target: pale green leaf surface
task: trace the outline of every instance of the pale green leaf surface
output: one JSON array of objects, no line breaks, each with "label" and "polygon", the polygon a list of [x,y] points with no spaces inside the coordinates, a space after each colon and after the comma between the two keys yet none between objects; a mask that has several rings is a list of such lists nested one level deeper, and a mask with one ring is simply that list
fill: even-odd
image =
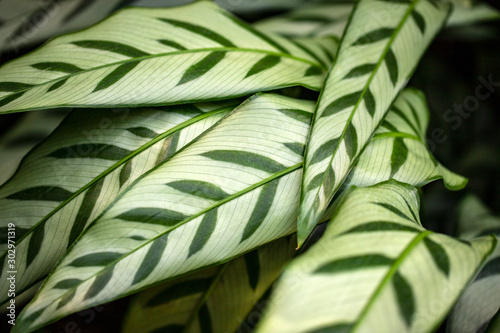
[{"label": "pale green leaf surface", "polygon": [[[112,106],[146,106],[171,104],[227,98],[233,96],[247,95],[253,92],[297,85],[319,90],[330,62],[322,47],[321,53],[298,46],[291,41],[280,36],[259,32],[209,1],[201,1],[188,5],[163,9],[132,8],[123,10],[92,27],[79,32],[57,37],[32,53],[8,63],[0,69],[0,113],[4,113],[63,106],[107,107]],[[319,44],[328,43],[327,52],[336,52],[337,40],[327,38]]]},{"label": "pale green leaf surface", "polygon": [[[237,101],[222,102],[158,108],[98,110],[75,110],[50,137],[25,157],[15,175],[0,188],[0,229],[5,230],[10,222],[16,225],[16,266],[17,274],[16,289],[17,295],[45,276],[89,223],[97,216],[130,184],[138,177],[195,138],[218,121],[236,105]],[[3,269],[0,287],[2,297],[0,304],[6,300],[9,283],[5,279],[8,269]],[[0,241],[2,253],[0,257],[5,267],[6,250],[6,240],[3,236]]]},{"label": "pale green leaf surface", "polygon": [[254,304],[258,301],[280,274],[285,263],[293,257],[296,244],[295,237],[290,236],[273,242],[225,264],[188,275],[182,278],[173,280],[138,293],[131,302],[123,327],[123,333],[148,332],[156,332],[162,329],[166,332],[184,329],[184,332],[206,332],[209,328],[213,332],[235,332],[238,327],[252,308]]},{"label": "pale green leaf surface", "polygon": [[[471,333],[482,332],[492,318],[500,309],[500,247],[497,247],[488,259],[473,283],[466,289],[454,307],[447,324],[449,332],[464,333]],[[465,239],[470,240],[486,235],[493,234],[500,238],[500,217],[492,215],[488,208],[483,205],[477,197],[471,195],[466,197],[459,207],[459,235]]]},{"label": "pale green leaf surface", "polygon": [[[427,46],[443,24],[449,11],[449,5],[426,0],[419,0],[409,3],[390,3],[383,1],[365,0],[357,3],[350,24],[344,33],[337,57],[325,82],[316,110],[306,150],[302,191],[298,225],[298,244],[301,245],[324,213],[333,197],[386,114],[393,101],[406,83]],[[376,22],[374,16],[390,13],[383,22]],[[360,25],[370,29],[359,29]]]},{"label": "pale green leaf surface", "polygon": [[493,7],[485,3],[480,1],[466,0],[450,0],[453,5],[453,10],[451,15],[447,22],[447,26],[456,26],[476,23],[486,21],[492,20],[496,20],[500,18],[500,12]]},{"label": "pale green leaf surface", "polygon": [[420,224],[418,194],[416,188],[393,180],[367,188],[352,188],[344,198],[323,237],[305,253],[293,261],[285,270],[271,298],[270,307],[259,325],[257,332],[414,332],[432,332],[444,317],[456,299],[496,244],[495,237],[487,237],[467,243],[425,230]]}]

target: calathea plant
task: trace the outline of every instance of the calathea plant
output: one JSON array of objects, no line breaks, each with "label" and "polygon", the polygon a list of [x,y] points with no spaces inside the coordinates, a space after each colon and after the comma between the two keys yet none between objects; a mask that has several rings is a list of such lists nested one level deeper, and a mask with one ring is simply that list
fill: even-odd
[{"label": "calathea plant", "polygon": [[[14,175],[0,188],[0,219],[4,233],[15,225],[15,260],[11,269],[9,237],[2,238],[1,303],[10,304],[8,272],[15,269],[16,295],[36,294],[15,320],[14,332],[32,332],[70,314],[136,293],[123,326],[125,332],[236,331],[256,304],[281,275],[256,332],[429,332],[438,326],[497,245],[494,235],[462,241],[424,229],[420,221],[418,188],[438,178],[451,190],[463,189],[467,180],[442,166],[427,149],[425,137],[430,115],[422,91],[405,87],[427,47],[452,14],[454,24],[471,20],[468,11],[453,10],[449,2],[433,0],[396,1],[364,0],[353,3],[320,4],[251,25],[209,1],[169,8],[133,8],[121,10],[91,28],[54,38],[36,50],[0,67],[0,113],[8,113],[56,108],[74,108],[60,125],[24,157]],[[318,223],[329,222],[325,235],[293,260]],[[431,309],[436,300],[442,303],[438,310]],[[307,11],[320,14],[301,17]],[[308,26],[297,30],[296,23]]]}]

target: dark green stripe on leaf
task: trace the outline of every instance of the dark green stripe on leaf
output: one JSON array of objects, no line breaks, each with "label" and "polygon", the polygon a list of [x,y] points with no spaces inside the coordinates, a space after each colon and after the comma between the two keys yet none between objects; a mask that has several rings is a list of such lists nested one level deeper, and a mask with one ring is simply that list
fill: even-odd
[{"label": "dark green stripe on leaf", "polygon": [[164,45],[180,50],[185,50],[187,49],[178,43],[170,40],[162,39],[157,41]]},{"label": "dark green stripe on leaf", "polygon": [[72,64],[63,62],[43,62],[39,63],[33,64],[31,66],[37,69],[42,70],[60,72],[69,74],[78,72],[83,70],[81,68]]},{"label": "dark green stripe on leaf", "polygon": [[137,271],[132,282],[132,285],[140,282],[147,278],[156,267],[160,260],[167,244],[167,240],[168,234],[165,234],[154,240],[142,262]]},{"label": "dark green stripe on leaf", "polygon": [[390,178],[393,178],[400,168],[406,161],[408,154],[409,150],[404,142],[403,138],[395,138],[394,140],[392,153],[391,156],[391,171]]},{"label": "dark green stripe on leaf", "polygon": [[10,195],[6,197],[6,199],[32,201],[30,200],[51,201],[61,202],[70,197],[73,193],[63,188],[54,186],[38,186],[19,191]]},{"label": "dark green stripe on leaf", "polygon": [[141,207],[139,208],[135,208],[128,211],[115,217],[127,221],[128,221],[162,225],[167,226],[172,226],[189,217],[179,212],[160,208],[151,208]]},{"label": "dark green stripe on leaf", "polygon": [[105,266],[115,261],[120,258],[124,254],[116,252],[94,252],[96,253],[87,254],[73,260],[68,266],[79,267]]},{"label": "dark green stripe on leaf", "polygon": [[35,228],[32,234],[28,245],[26,267],[29,267],[30,265],[39,253],[44,239],[45,231],[45,226],[46,225],[42,224]]},{"label": "dark green stripe on leaf", "polygon": [[83,280],[77,279],[67,279],[65,280],[60,281],[52,288],[57,289],[69,289],[74,287],[80,284]]},{"label": "dark green stripe on leaf", "polygon": [[358,91],[353,93],[352,93],[341,97],[332,102],[326,107],[325,108],[320,117],[327,117],[334,114],[347,108],[355,105],[361,97],[362,91]]},{"label": "dark green stripe on leaf", "polygon": [[424,243],[431,255],[437,267],[447,276],[449,276],[450,270],[450,261],[448,256],[444,248],[439,244],[433,241],[428,237],[424,239]]},{"label": "dark green stripe on leaf", "polygon": [[165,184],[181,192],[206,199],[219,201],[230,195],[224,191],[219,187],[211,183],[203,181],[193,180],[179,180]]},{"label": "dark green stripe on leaf", "polygon": [[81,41],[75,41],[70,43],[83,48],[97,49],[100,50],[107,51],[123,55],[131,58],[144,57],[150,55],[143,51],[139,50],[135,48],[121,43],[108,41],[98,40],[83,40]]},{"label": "dark green stripe on leaf", "polygon": [[313,177],[313,178],[309,183],[307,186],[306,191],[311,191],[317,188],[322,184],[324,176],[324,172],[320,173]]},{"label": "dark green stripe on leaf", "polygon": [[115,266],[114,265],[110,268],[108,268],[103,272],[99,273],[87,291],[84,297],[84,300],[89,299],[94,297],[98,294],[104,289],[111,279],[112,277]]},{"label": "dark green stripe on leaf", "polygon": [[21,97],[24,93],[25,92],[20,92],[18,93],[17,93],[9,95],[2,99],[0,99],[0,107],[1,107],[8,104]]},{"label": "dark green stripe on leaf", "polygon": [[411,13],[411,15],[415,22],[422,34],[424,34],[426,29],[426,24],[424,19],[420,13],[419,13],[415,10],[414,9]]},{"label": "dark green stripe on leaf", "polygon": [[396,295],[396,298],[399,305],[398,308],[408,327],[411,327],[412,322],[415,310],[415,301],[413,292],[411,287],[404,277],[398,272],[395,272],[392,280]]},{"label": "dark green stripe on leaf", "polygon": [[294,119],[306,124],[310,124],[312,117],[312,113],[303,110],[297,109],[279,109],[278,111]]},{"label": "dark green stripe on leaf", "polygon": [[155,132],[145,127],[131,127],[133,128],[129,128],[126,130],[137,136],[145,138],[154,138],[158,136],[158,133]]},{"label": "dark green stripe on leaf", "polygon": [[29,88],[33,86],[32,84],[28,84],[17,82],[0,82],[0,91],[7,92],[15,92],[20,90],[24,90]]},{"label": "dark green stripe on leaf", "polygon": [[128,150],[120,147],[112,145],[104,144],[79,144],[59,149],[46,156],[64,159],[67,158],[96,158],[113,161],[119,160],[132,152]]},{"label": "dark green stripe on leaf", "polygon": [[236,47],[235,45],[224,37],[212,30],[203,27],[199,25],[192,24],[187,22],[180,21],[171,19],[159,18],[159,20],[170,24],[179,28],[181,28],[209,39],[218,43],[223,46],[230,47]]},{"label": "dark green stripe on leaf", "polygon": [[274,200],[274,199],[279,181],[279,179],[276,179],[265,185],[260,192],[259,197],[255,206],[253,210],[249,220],[245,226],[240,243],[252,236],[262,223],[268,214]]},{"label": "dark green stripe on leaf", "polygon": [[201,278],[197,279],[192,279],[185,281],[179,282],[173,285],[158,293],[145,304],[145,307],[154,307],[169,303],[175,300],[183,298],[188,296],[206,291],[212,282],[212,278]]},{"label": "dark green stripe on leaf", "polygon": [[393,34],[394,30],[393,28],[379,28],[381,29],[374,30],[358,38],[352,45],[364,45],[374,43],[390,37]]},{"label": "dark green stripe on leaf", "polygon": [[374,232],[396,231],[409,232],[420,232],[421,230],[417,228],[408,226],[401,224],[392,222],[384,221],[379,221],[377,222],[371,222],[359,225],[342,233],[344,234],[351,233]]},{"label": "dark green stripe on leaf", "polygon": [[76,294],[76,288],[75,288],[66,293],[61,297],[56,309],[57,309],[61,308],[67,304],[73,299]]},{"label": "dark green stripe on leaf", "polygon": [[387,257],[382,255],[360,255],[362,256],[357,256],[341,259],[336,260],[322,265],[315,270],[314,273],[332,274],[362,269],[374,267],[384,266],[388,266],[393,263],[393,259]]},{"label": "dark green stripe on leaf", "polygon": [[374,97],[370,89],[369,88],[365,90],[364,99],[365,105],[366,107],[368,112],[373,119],[376,109],[376,102]]},{"label": "dark green stripe on leaf", "polygon": [[323,180],[323,189],[324,195],[328,197],[332,191],[334,187],[335,183],[335,174],[331,164],[329,164],[325,173],[325,176]]},{"label": "dark green stripe on leaf", "polygon": [[127,182],[130,177],[132,170],[132,161],[130,160],[124,165],[120,171],[119,179],[120,187],[121,188]]},{"label": "dark green stripe on leaf", "polygon": [[67,81],[68,79],[66,78],[61,80],[60,80],[51,85],[47,90],[47,92],[50,92],[59,88],[64,85]]},{"label": "dark green stripe on leaf", "polygon": [[391,81],[395,87],[398,79],[398,63],[396,58],[392,50],[390,49],[389,48],[384,59],[388,70]]},{"label": "dark green stripe on leaf", "polygon": [[400,210],[394,206],[389,204],[376,202],[372,202],[372,203],[380,206],[403,218],[414,223],[416,223],[417,222],[410,218]]},{"label": "dark green stripe on leaf", "polygon": [[301,143],[297,142],[292,142],[288,143],[283,143],[283,145],[296,154],[300,156],[303,156],[305,148],[305,145]]},{"label": "dark green stripe on leaf", "polygon": [[349,323],[341,323],[339,324],[335,324],[328,326],[326,326],[319,328],[307,331],[307,333],[348,333],[352,332],[353,325]]},{"label": "dark green stripe on leaf", "polygon": [[136,67],[141,61],[133,61],[120,65],[98,83],[93,92],[96,92],[107,88],[111,86],[117,82],[121,79]]},{"label": "dark green stripe on leaf", "polygon": [[347,127],[346,131],[344,135],[345,144],[347,153],[350,159],[353,160],[357,152],[358,146],[357,133],[352,121],[350,121]]},{"label": "dark green stripe on leaf", "polygon": [[345,75],[344,79],[349,78],[355,78],[361,76],[366,75],[372,72],[375,68],[376,64],[366,64],[355,67],[349,73]]},{"label": "dark green stripe on leaf", "polygon": [[210,238],[215,228],[217,220],[217,209],[212,209],[204,215],[202,220],[199,225],[194,238],[191,244],[189,249],[188,258],[198,252],[203,248]]},{"label": "dark green stripe on leaf", "polygon": [[212,151],[209,151],[201,154],[202,156],[218,161],[226,162],[242,166],[249,167],[260,170],[270,173],[276,173],[281,171],[285,169],[284,165],[269,158],[255,153],[243,151],[233,150],[216,150]]},{"label": "dark green stripe on leaf", "polygon": [[322,75],[323,73],[323,71],[318,67],[314,66],[310,66],[306,71],[304,75],[305,76],[313,76]]},{"label": "dark green stripe on leaf", "polygon": [[331,157],[336,149],[339,142],[339,138],[334,138],[322,144],[314,153],[310,161],[310,164],[314,164],[322,161],[329,157]]},{"label": "dark green stripe on leaf", "polygon": [[72,244],[81,233],[84,229],[89,219],[101,192],[103,184],[106,179],[102,178],[95,183],[89,188],[85,194],[72,227],[71,230],[68,241],[68,247]]},{"label": "dark green stripe on leaf", "polygon": [[268,55],[256,62],[252,67],[247,73],[245,77],[246,78],[273,67],[279,63],[281,58],[278,56],[272,55]]},{"label": "dark green stripe on leaf", "polygon": [[202,76],[219,63],[225,56],[226,52],[222,51],[216,51],[209,54],[202,59],[198,62],[190,66],[183,75],[179,82],[178,81],[177,86],[189,82],[198,78]]},{"label": "dark green stripe on leaf", "polygon": [[243,256],[247,272],[248,280],[251,288],[255,291],[258,285],[260,272],[260,261],[258,251],[253,251]]}]

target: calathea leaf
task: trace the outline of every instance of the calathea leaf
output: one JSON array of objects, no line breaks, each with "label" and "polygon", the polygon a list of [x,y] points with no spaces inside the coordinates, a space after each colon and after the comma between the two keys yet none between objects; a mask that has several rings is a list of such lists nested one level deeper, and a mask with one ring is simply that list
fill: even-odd
[{"label": "calathea leaf", "polygon": [[[448,331],[460,333],[470,333],[483,332],[492,318],[500,309],[500,247],[497,246],[495,250],[486,262],[474,281],[464,292],[456,304],[447,322]],[[464,199],[459,208],[459,230],[460,236],[467,240],[472,240],[476,238],[492,234],[500,238],[500,218],[494,215],[481,203],[477,197],[470,195]]]},{"label": "calathea leaf", "polygon": [[213,332],[235,332],[254,305],[262,296],[282,271],[284,264],[293,257],[296,244],[295,237],[289,236],[275,241],[234,260],[220,266],[209,268],[182,278],[173,280],[138,293],[133,299],[123,326],[123,333],[148,332],[184,330],[186,332],[204,332],[209,329]]},{"label": "calathea leaf", "polygon": [[[89,223],[97,216],[130,184],[139,176],[195,138],[227,114],[239,101],[234,101],[155,108],[100,110],[75,110],[49,138],[26,156],[15,175],[0,190],[0,228],[6,229],[9,223],[16,224],[16,264],[17,274],[16,289],[17,295],[45,276]],[[2,304],[7,298],[8,282],[5,278],[8,272],[4,268],[0,285]],[[5,266],[7,239],[1,239],[2,252],[0,258]]]},{"label": "calathea leaf", "polygon": [[256,332],[430,332],[439,324],[460,293],[495,246],[497,240],[491,236],[471,242],[464,242],[426,230],[420,225],[418,192],[414,187],[391,180],[371,187],[363,188],[351,188],[340,204],[323,237],[303,255],[295,259],[285,270],[271,298],[270,305]]},{"label": "calathea leaf", "polygon": [[[54,281],[81,280],[81,270],[67,265],[83,253],[97,253],[95,259],[101,264],[99,252],[107,252],[103,255],[109,259],[109,253],[118,251],[110,242],[109,234],[120,246],[119,250],[125,253],[122,269],[130,269],[126,262],[133,262],[137,268],[143,257],[135,258],[152,246],[150,240],[162,247],[161,237],[167,237],[166,252],[172,256],[165,256],[160,263],[156,262],[158,273],[127,288],[126,284],[121,287],[134,291],[146,286],[156,280],[163,280],[210,264],[226,260],[263,243],[295,231],[298,208],[298,194],[300,190],[301,162],[313,106],[305,102],[272,95],[264,95],[252,99],[187,149],[176,154],[129,189],[132,194],[126,194],[110,207],[105,215],[100,216],[75,247],[59,272],[53,275]],[[440,175],[441,169],[428,169],[429,173],[417,172],[422,166],[431,163],[424,158],[410,163],[405,163],[405,172],[395,174],[398,179],[421,184]],[[285,154],[287,158],[298,163],[281,173],[279,164],[260,156],[267,152]],[[375,168],[368,178],[375,183],[388,179],[390,173],[383,168]],[[421,118],[421,95],[409,91],[404,100],[413,103],[417,114]],[[91,282],[93,276],[101,270],[112,268],[116,264],[110,264],[108,268],[101,266],[84,269]],[[239,141],[244,141],[249,154],[235,154],[230,147],[239,145]],[[266,171],[271,174],[254,185],[245,180],[249,177],[257,177]],[[106,301],[99,296],[80,305],[75,298],[73,306],[77,307],[92,303],[96,304]],[[115,298],[125,293],[124,289],[118,288],[120,275],[116,273],[113,291],[117,286]],[[218,236],[222,233],[236,239],[229,241],[230,247]],[[393,121],[404,133],[406,126],[404,121]],[[43,310],[44,305],[53,301],[39,299],[38,308]],[[388,144],[387,150],[391,150],[393,143],[389,137],[380,141]],[[60,316],[77,309],[61,307]],[[195,204],[200,215],[185,211]],[[247,131],[256,130],[251,134],[241,133],[242,129],[255,122]],[[178,224],[174,221],[190,214],[196,218],[188,218]],[[236,191],[243,186],[247,186],[232,196],[226,187]],[[284,132],[265,131],[271,125]],[[390,160],[376,159],[377,163],[390,165]],[[411,113],[411,107],[402,107],[403,114]],[[142,214],[145,223],[134,223]],[[66,291],[55,288],[57,295],[64,295]],[[260,139],[254,143],[249,143],[248,137]],[[168,222],[173,226],[162,226],[155,223]],[[47,286],[49,290],[59,282],[51,282]],[[89,285],[79,286],[84,294]],[[381,170],[377,178],[373,174],[375,170]],[[235,220],[232,214],[243,214]],[[279,179],[277,188],[272,182]],[[131,199],[121,203],[129,195]],[[152,207],[163,208],[153,211]],[[123,231],[115,235],[115,230]],[[140,271],[148,273],[148,268]],[[135,196],[135,191],[142,193]]]},{"label": "calathea leaf", "polygon": [[[386,1],[364,0],[356,4],[349,26],[346,30],[336,59],[325,82],[315,113],[305,156],[301,204],[298,223],[298,242],[300,246],[320,219],[333,196],[346,177],[376,129],[383,119],[393,101],[408,79],[423,52],[446,19],[449,8],[448,4],[425,0],[391,3]],[[383,22],[377,22],[374,17],[391,12]],[[416,14],[422,17],[424,21],[415,19]],[[371,29],[358,29],[358,25]]]},{"label": "calathea leaf", "polygon": [[449,0],[453,5],[453,10],[451,15],[447,22],[447,26],[456,26],[475,23],[484,21],[500,19],[500,12],[496,9],[483,1],[473,1],[473,2],[465,0]]},{"label": "calathea leaf", "polygon": [[145,288],[152,284],[207,266],[223,262],[294,231],[298,205],[302,154],[286,146],[305,142],[313,106],[311,102],[292,99],[275,95],[257,96],[241,105],[205,134],[139,178],[130,186],[99,216],[74,244],[47,279],[38,294],[19,317],[14,330],[25,332],[31,331],[65,315],[93,305],[102,303]]},{"label": "calathea leaf", "polygon": [[162,105],[247,95],[253,92],[295,85],[300,85],[318,90],[321,86],[329,63],[328,55],[323,48],[335,53],[337,41],[327,37],[313,49],[277,36],[260,32],[208,1],[201,1],[186,6],[164,9],[126,9],[91,28],[56,38],[34,52],[11,62],[0,68],[0,113],[13,112],[60,106],[90,106],[94,107]]}]

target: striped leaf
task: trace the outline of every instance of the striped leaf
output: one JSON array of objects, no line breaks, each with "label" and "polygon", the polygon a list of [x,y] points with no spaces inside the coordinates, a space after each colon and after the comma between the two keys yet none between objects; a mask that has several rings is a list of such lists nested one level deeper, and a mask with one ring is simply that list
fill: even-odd
[{"label": "striped leaf", "polygon": [[[17,272],[16,292],[19,294],[45,276],[89,223],[96,217],[126,188],[139,176],[195,138],[209,128],[237,105],[237,101],[158,108],[98,110],[75,110],[50,137],[25,157],[18,171],[0,190],[0,228],[5,229],[10,222],[16,224]],[[4,279],[8,273],[4,269],[0,286],[2,303],[7,299],[8,281]],[[1,259],[5,266],[7,239],[1,238]]]},{"label": "striped leaf", "polygon": [[[483,332],[492,318],[500,309],[500,247],[497,246],[495,250],[486,262],[474,281],[464,292],[458,301],[453,310],[447,323],[449,332],[464,333],[470,333]],[[469,196],[461,203],[459,211],[459,228],[460,236],[467,240],[471,240],[480,237],[493,234],[500,238],[500,218],[491,214],[491,212],[474,196]]]},{"label": "striped leaf", "polygon": [[315,47],[308,47],[275,35],[260,32],[208,1],[201,1],[186,6],[164,9],[129,9],[123,10],[91,28],[56,38],[36,51],[0,67],[0,113],[4,113],[64,106],[90,106],[94,107],[162,105],[247,95],[253,92],[297,85],[319,90],[330,62],[330,52],[336,52],[337,41],[329,38],[318,41],[308,41]]},{"label": "striped leaf", "polygon": [[[393,101],[407,81],[423,52],[445,20],[449,9],[449,5],[427,0],[417,0],[410,3],[404,2],[392,3],[374,0],[363,0],[356,5],[349,25],[344,34],[338,55],[325,82],[316,110],[306,152],[300,210],[298,224],[298,244],[301,245],[322,216],[335,193],[343,182],[359,156],[383,119]],[[377,23],[374,17],[382,13],[386,13],[390,10],[391,15],[381,23]],[[424,30],[415,19],[415,13],[424,18]],[[359,30],[359,26],[371,28]]]},{"label": "striped leaf", "polygon": [[294,260],[285,270],[272,296],[268,310],[256,332],[430,332],[440,323],[460,293],[495,246],[497,240],[493,237],[487,237],[471,242],[458,241],[449,237],[426,230],[420,224],[418,191],[410,186],[393,180],[372,187],[364,188],[352,188],[345,197],[322,238],[303,255]]},{"label": "striped leaf", "polygon": [[295,238],[290,236],[273,242],[228,263],[201,271],[160,285],[146,290],[137,294],[131,302],[123,327],[123,333],[170,331],[203,332],[235,332],[238,327],[256,303],[276,279],[281,272],[285,263],[293,257],[296,244]]},{"label": "striped leaf", "polygon": [[[274,95],[257,95],[246,102],[208,132],[141,177],[124,191],[93,223],[72,248],[45,284],[40,294],[27,309],[16,326],[27,330],[83,308],[111,300],[144,288],[152,284],[207,266],[226,261],[265,243],[295,231],[298,211],[303,148],[305,144],[313,109],[312,103]],[[85,297],[94,284],[102,281],[100,275],[106,283],[105,292]],[[55,288],[66,280],[78,282],[71,288]],[[30,315],[43,312],[38,321]],[[388,175],[381,173],[379,181],[387,180]],[[424,179],[416,179],[416,183],[423,183]]]}]

